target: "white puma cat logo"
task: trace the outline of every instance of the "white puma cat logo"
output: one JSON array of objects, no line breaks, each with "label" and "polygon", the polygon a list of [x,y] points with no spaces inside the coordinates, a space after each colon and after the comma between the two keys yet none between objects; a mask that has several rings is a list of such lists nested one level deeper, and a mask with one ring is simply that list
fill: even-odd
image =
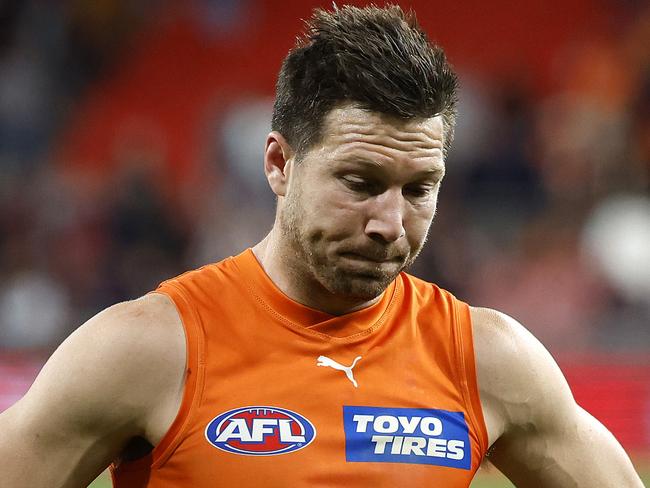
[{"label": "white puma cat logo", "polygon": [[344,366],[328,357],[324,356],[319,356],[317,362],[317,366],[321,366],[330,367],[337,370],[343,371],[347,377],[352,383],[354,387],[358,387],[357,381],[354,378],[352,370],[355,366],[358,361],[363,357],[357,356],[354,360],[351,366],[348,367]]}]

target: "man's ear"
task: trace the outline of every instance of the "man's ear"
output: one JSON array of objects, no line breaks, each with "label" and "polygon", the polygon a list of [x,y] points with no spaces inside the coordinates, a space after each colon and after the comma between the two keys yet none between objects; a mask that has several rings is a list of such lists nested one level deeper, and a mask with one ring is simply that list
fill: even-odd
[{"label": "man's ear", "polygon": [[273,131],[267,135],[264,158],[264,171],[272,191],[278,196],[285,196],[288,184],[294,154],[293,150],[284,137],[278,131]]}]

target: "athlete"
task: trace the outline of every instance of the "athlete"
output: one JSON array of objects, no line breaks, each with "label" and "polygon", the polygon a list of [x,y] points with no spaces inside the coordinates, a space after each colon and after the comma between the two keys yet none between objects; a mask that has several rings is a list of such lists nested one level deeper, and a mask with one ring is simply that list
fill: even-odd
[{"label": "athlete", "polygon": [[519,487],[642,487],[627,455],[608,430],[576,404],[562,374],[545,348],[514,319],[492,310],[470,307],[442,289],[404,273],[422,248],[434,215],[454,125],[457,81],[441,49],[431,44],[412,16],[395,7],[315,10],[306,34],[285,59],[279,77],[271,133],[267,136],[263,170],[278,200],[275,223],[264,240],[239,255],[171,279],[145,297],[108,308],[75,331],[50,358],[26,396],[0,416],[0,486],[9,488],[84,487],[110,464],[116,487],[369,487],[467,487],[485,456]]}]

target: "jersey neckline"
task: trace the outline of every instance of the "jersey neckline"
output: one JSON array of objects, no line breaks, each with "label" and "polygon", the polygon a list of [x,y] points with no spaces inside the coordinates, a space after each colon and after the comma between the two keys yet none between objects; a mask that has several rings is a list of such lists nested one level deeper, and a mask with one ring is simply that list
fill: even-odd
[{"label": "jersey neckline", "polygon": [[381,325],[392,306],[401,276],[386,288],[377,302],[365,308],[341,315],[333,315],[304,305],[294,300],[282,292],[269,277],[250,247],[240,254],[232,258],[235,264],[243,274],[243,278],[252,293],[277,315],[290,324],[297,325],[303,330],[323,336],[349,339],[360,334],[366,335]]}]

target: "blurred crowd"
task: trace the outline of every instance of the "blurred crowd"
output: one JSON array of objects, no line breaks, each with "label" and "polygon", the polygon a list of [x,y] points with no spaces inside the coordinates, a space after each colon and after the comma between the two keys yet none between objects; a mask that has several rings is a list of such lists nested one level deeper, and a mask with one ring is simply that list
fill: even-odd
[{"label": "blurred crowd", "polygon": [[[230,94],[228,107],[204,118],[193,170],[179,182],[169,175],[164,138],[146,126],[119,132],[111,154],[114,164],[98,178],[66,163],[58,150],[73,117],[96,88],[117,75],[139,43],[148,42],[143,33],[171,2],[58,1],[0,1],[0,349],[48,349],[105,306],[144,294],[166,278],[191,268],[235,254],[264,236],[273,223],[274,201],[262,173],[262,151],[271,113],[273,81],[260,93]],[[460,111],[454,149],[450,153],[438,211],[429,240],[412,272],[445,287],[472,304],[497,308],[518,318],[554,352],[621,351],[647,355],[650,350],[650,7],[628,1],[607,35],[582,36],[553,54],[548,85],[541,90],[524,70],[504,71],[501,77],[467,69],[453,57],[462,81]],[[241,9],[252,2],[208,0],[192,2],[197,36],[211,40],[236,34],[235,26],[247,20]]]}]

